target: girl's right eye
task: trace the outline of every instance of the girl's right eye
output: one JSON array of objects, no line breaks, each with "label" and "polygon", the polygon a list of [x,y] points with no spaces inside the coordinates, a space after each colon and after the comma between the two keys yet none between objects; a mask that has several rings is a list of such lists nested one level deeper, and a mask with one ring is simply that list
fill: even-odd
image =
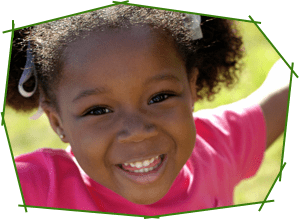
[{"label": "girl's right eye", "polygon": [[84,116],[93,115],[98,116],[96,115],[101,115],[113,112],[111,110],[105,107],[101,107],[97,106],[99,107],[93,107],[87,110],[83,115]]}]

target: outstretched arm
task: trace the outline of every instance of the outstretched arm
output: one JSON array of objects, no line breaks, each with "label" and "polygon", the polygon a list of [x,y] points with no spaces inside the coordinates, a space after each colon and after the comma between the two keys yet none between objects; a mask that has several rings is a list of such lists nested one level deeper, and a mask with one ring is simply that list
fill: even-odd
[{"label": "outstretched arm", "polygon": [[267,148],[273,143],[284,130],[285,126],[286,114],[288,102],[290,72],[285,64],[282,60],[278,60],[274,65],[270,71],[266,79],[259,89],[258,89],[245,99],[251,102],[259,103],[264,114],[267,130]]}]

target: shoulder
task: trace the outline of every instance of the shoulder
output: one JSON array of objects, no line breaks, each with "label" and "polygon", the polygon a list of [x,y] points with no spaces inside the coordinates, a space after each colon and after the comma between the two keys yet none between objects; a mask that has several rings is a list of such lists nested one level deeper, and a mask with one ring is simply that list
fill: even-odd
[{"label": "shoulder", "polygon": [[74,168],[78,170],[75,164],[72,160],[68,153],[64,150],[60,149],[40,149],[34,152],[18,156],[15,159],[18,175],[25,201],[27,205],[43,206],[47,206],[48,196],[49,196],[48,192],[56,187],[58,180],[58,175],[61,182],[63,178],[63,174],[71,170],[73,171],[69,173],[74,173]]},{"label": "shoulder", "polygon": [[[260,105],[250,105],[242,100],[237,102],[210,110],[205,110],[199,111],[194,114],[194,118],[197,134],[197,140],[195,150],[196,154],[204,161],[208,160],[218,164],[217,167],[220,167],[230,169],[236,175],[242,179],[253,175],[258,168],[262,160],[266,144],[266,126],[264,117]],[[205,159],[200,156],[205,154]]]},{"label": "shoulder", "polygon": [[231,104],[221,106],[214,109],[209,109],[201,110],[193,114],[196,127],[198,135],[204,135],[201,129],[206,129],[211,132],[216,132],[220,134],[227,135],[236,129],[239,130],[245,130],[251,127],[260,127],[265,128],[265,121],[261,107],[258,105],[249,105],[244,101],[246,100],[242,100]]},{"label": "shoulder", "polygon": [[[69,164],[67,163],[73,164],[72,160],[70,156],[65,150],[59,149],[52,149],[42,148],[30,153],[25,154],[17,156],[15,159],[16,165],[17,165],[18,173],[21,173],[30,171],[35,170],[44,171],[44,172],[58,165],[58,163],[64,163]],[[32,175],[32,172],[28,172],[31,173]]]}]

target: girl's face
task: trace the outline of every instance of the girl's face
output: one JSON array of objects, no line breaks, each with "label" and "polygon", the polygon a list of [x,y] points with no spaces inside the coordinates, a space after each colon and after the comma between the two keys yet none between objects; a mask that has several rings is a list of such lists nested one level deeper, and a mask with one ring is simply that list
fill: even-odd
[{"label": "girl's face", "polygon": [[[196,95],[195,80],[188,80],[184,63],[170,38],[164,35],[156,33],[145,27],[133,27],[126,30],[111,30],[99,34],[94,33],[83,40],[76,41],[70,44],[65,52],[66,60],[62,74],[63,76],[56,93],[60,111],[59,114],[50,109],[46,110],[47,115],[54,130],[65,135],[63,141],[69,142],[76,158],[81,167],[92,179],[122,196],[132,202],[140,204],[151,204],[162,198],[168,191],[179,172],[188,159],[193,149],[195,142],[195,127],[192,115],[192,108]],[[194,70],[194,79],[198,73]]]}]

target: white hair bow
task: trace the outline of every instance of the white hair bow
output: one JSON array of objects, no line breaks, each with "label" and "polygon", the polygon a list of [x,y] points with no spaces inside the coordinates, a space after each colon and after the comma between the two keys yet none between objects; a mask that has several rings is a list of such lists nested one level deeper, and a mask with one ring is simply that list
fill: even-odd
[{"label": "white hair bow", "polygon": [[189,28],[193,33],[192,38],[192,40],[198,40],[203,38],[203,36],[202,31],[200,26],[201,22],[201,17],[200,15],[190,14],[186,14],[186,21],[185,26]]},{"label": "white hair bow", "polygon": [[[23,97],[28,98],[32,96],[35,92],[37,88],[37,75],[33,61],[32,49],[30,47],[30,42],[28,42],[28,46],[26,56],[27,54],[27,57],[25,67],[23,72],[19,81],[18,88],[19,92]],[[29,92],[26,91],[23,86],[29,79],[32,75],[34,76],[35,80],[35,85],[33,90]],[[34,115],[29,118],[34,120],[38,119],[43,113],[43,109],[41,107],[41,105],[39,105],[39,107],[37,111]]]}]

